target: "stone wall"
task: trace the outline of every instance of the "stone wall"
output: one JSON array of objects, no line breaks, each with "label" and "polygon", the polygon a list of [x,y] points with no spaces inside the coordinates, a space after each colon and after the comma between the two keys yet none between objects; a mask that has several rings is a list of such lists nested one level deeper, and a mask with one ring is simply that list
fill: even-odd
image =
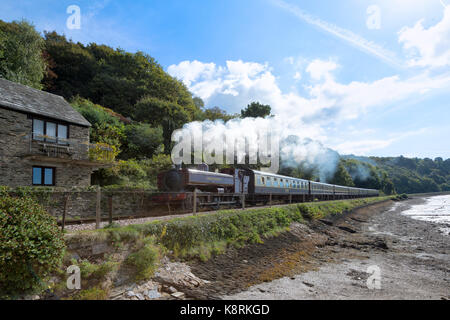
[{"label": "stone wall", "polygon": [[[68,206],[68,210],[66,214],[66,219],[94,219],[96,216],[97,191],[54,191],[47,196],[40,199],[41,204],[46,208],[47,212],[56,217],[60,220],[63,215],[65,200],[69,194]],[[101,216],[106,219],[109,215],[109,199],[112,195],[113,213],[113,217],[122,216],[158,216],[158,204],[152,200],[152,194],[134,191],[116,191],[114,192],[101,192]],[[167,211],[167,206],[163,208]]]},{"label": "stone wall", "polygon": [[[49,161],[43,160],[32,160],[26,156],[35,155],[43,155],[39,150],[41,147],[38,142],[30,140],[32,129],[32,119],[25,114],[0,107],[0,185],[4,185],[12,187],[32,185],[32,166],[43,166],[56,168],[56,186],[62,187],[83,186],[90,186],[90,176],[93,170],[91,167],[82,166],[75,163],[69,163]],[[89,128],[72,125],[69,125],[69,135],[73,154],[66,157],[73,160],[88,160],[89,136]]]}]

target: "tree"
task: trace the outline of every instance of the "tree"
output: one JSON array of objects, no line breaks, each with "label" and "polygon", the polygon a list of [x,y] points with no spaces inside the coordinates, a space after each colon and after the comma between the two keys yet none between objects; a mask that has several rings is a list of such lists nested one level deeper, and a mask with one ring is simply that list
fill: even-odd
[{"label": "tree", "polygon": [[205,105],[203,100],[202,99],[198,97],[194,97],[193,100],[194,103],[198,109],[203,109]]},{"label": "tree", "polygon": [[354,183],[351,176],[350,175],[345,167],[343,162],[341,161],[340,161],[333,177],[329,183],[344,186],[354,187]]},{"label": "tree", "polygon": [[252,102],[252,103],[248,105],[246,109],[242,110],[241,111],[241,116],[242,118],[246,118],[251,117],[256,118],[260,117],[263,118],[267,116],[270,116],[271,112],[271,108],[269,105],[265,105],[261,104],[258,102]]},{"label": "tree", "polygon": [[95,143],[104,143],[114,147],[120,154],[122,144],[126,137],[124,133],[125,128],[123,123],[121,122],[120,117],[111,110],[109,110],[99,105],[97,105],[88,100],[77,97],[77,98],[72,101],[71,105],[87,119],[91,123],[90,136],[90,142]]},{"label": "tree", "polygon": [[134,118],[139,119],[144,122],[151,124],[153,126],[161,126],[163,130],[164,146],[164,150],[171,150],[171,138],[173,131],[182,127],[183,125],[191,120],[189,113],[184,108],[177,104],[152,97],[145,97],[136,104]]},{"label": "tree", "polygon": [[126,142],[124,144],[121,158],[126,159],[134,158],[139,159],[151,158],[155,154],[161,153],[164,149],[163,142],[163,131],[161,127],[154,128],[147,124],[132,124],[125,127]]},{"label": "tree", "polygon": [[42,88],[41,82],[47,69],[47,65],[43,56],[44,42],[42,38],[32,25],[25,21],[6,23],[0,20],[0,77],[38,89]]},{"label": "tree", "polygon": [[180,106],[188,114],[190,119],[201,119],[201,99],[197,98],[195,103],[191,94],[183,83],[166,73],[154,58],[142,52],[130,53],[120,49],[114,49],[105,45],[100,45],[93,43],[86,46],[80,43],[75,43],[54,32],[46,32],[45,37],[45,46],[49,61],[53,62],[51,69],[53,77],[45,77],[46,91],[64,96],[68,100],[78,95],[122,114],[126,117],[134,117],[136,104],[145,97],[150,97]]},{"label": "tree", "polygon": [[224,110],[216,106],[216,107],[211,108],[204,110],[203,115],[203,120],[212,120],[210,121],[222,120],[226,122],[239,116],[229,114]]}]

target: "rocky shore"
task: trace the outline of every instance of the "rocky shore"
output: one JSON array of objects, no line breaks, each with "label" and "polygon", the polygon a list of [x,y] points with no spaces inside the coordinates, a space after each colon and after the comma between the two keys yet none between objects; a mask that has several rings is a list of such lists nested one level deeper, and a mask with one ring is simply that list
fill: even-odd
[{"label": "rocky shore", "polygon": [[[220,297],[224,299],[426,299],[450,299],[450,238],[441,232],[442,225],[413,219],[400,213],[411,207],[425,202],[422,197],[398,203],[377,205],[358,210],[339,220],[332,223],[321,221],[329,226],[326,231],[315,225],[310,226],[311,232],[321,234],[328,239],[311,253],[309,263],[317,267],[310,270],[285,277],[273,281],[252,286],[240,292],[226,292]],[[368,288],[368,278],[375,276],[373,269],[378,269],[379,288]]]}]

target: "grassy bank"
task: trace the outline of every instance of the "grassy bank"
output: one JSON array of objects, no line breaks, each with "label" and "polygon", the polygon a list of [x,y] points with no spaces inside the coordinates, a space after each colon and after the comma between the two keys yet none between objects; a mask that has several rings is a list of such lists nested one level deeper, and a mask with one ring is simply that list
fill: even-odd
[{"label": "grassy bank", "polygon": [[203,260],[209,259],[212,255],[221,254],[229,246],[239,247],[249,243],[262,243],[264,238],[273,236],[288,229],[293,222],[301,223],[308,219],[318,219],[341,214],[357,207],[386,200],[393,197],[380,197],[360,199],[296,204],[267,208],[261,208],[242,210],[226,210],[211,214],[206,214],[174,219],[167,221],[156,221],[149,223],[116,228],[109,228],[100,230],[80,232],[71,236],[68,241],[98,240],[107,241],[118,248],[126,243],[132,243],[150,237],[154,238],[159,245],[163,246],[165,250],[171,251],[174,256],[180,258],[199,258]]}]

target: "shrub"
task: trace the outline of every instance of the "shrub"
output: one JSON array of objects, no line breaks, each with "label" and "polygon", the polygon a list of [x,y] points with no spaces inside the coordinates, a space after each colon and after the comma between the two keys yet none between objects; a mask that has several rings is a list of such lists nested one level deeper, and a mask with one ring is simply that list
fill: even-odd
[{"label": "shrub", "polygon": [[[86,261],[81,261],[79,265],[81,273],[81,278],[84,279],[97,279],[101,280],[102,279],[109,273],[115,269],[117,264],[111,261],[107,261],[101,264],[93,264],[88,261],[84,260]],[[76,261],[74,261],[73,264],[76,264]]]},{"label": "shrub", "polygon": [[136,252],[129,255],[126,261],[131,266],[135,267],[137,281],[141,280],[145,280],[151,278],[156,270],[158,266],[160,257],[160,251],[158,247],[153,243],[153,239],[150,238],[145,241],[143,247]]},{"label": "shrub", "polygon": [[11,294],[28,291],[37,287],[45,276],[56,270],[61,263],[64,255],[65,245],[62,233],[58,227],[55,219],[46,213],[44,209],[31,198],[15,198],[3,195],[0,199],[0,290],[4,294]]},{"label": "shrub", "polygon": [[108,291],[99,287],[94,287],[92,288],[80,291],[77,295],[75,295],[73,299],[76,300],[107,300],[108,298]]}]

